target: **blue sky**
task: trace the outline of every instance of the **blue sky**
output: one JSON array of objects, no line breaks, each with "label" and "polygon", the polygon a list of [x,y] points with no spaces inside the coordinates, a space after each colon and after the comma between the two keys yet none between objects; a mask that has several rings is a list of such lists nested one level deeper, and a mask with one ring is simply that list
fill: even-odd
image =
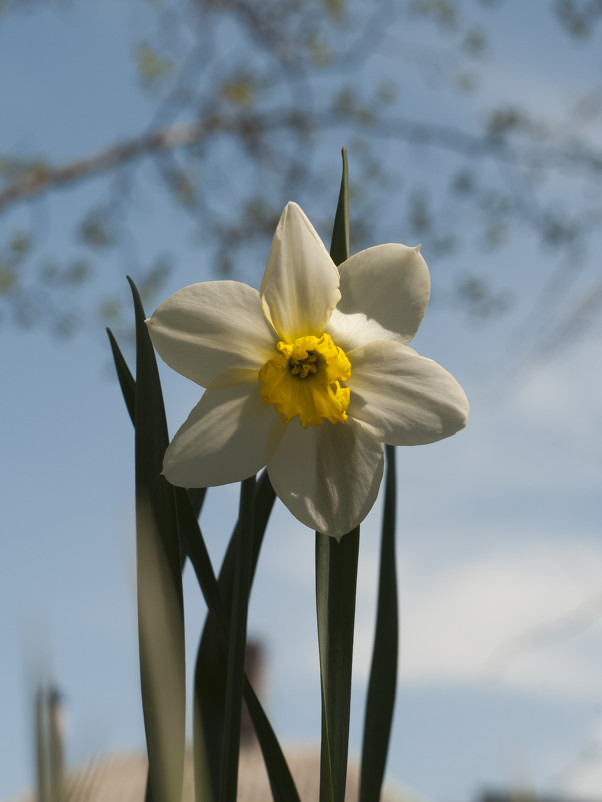
[{"label": "blue sky", "polygon": [[[466,431],[446,442],[398,452],[401,640],[399,689],[389,767],[391,777],[426,799],[461,802],[487,786],[528,785],[536,789],[596,799],[602,779],[601,505],[602,393],[600,324],[543,356],[538,348],[562,317],[557,297],[546,305],[540,276],[569,269],[556,254],[541,252],[525,227],[510,247],[494,255],[479,251],[460,209],[456,226],[466,225],[467,248],[454,260],[430,259],[427,239],[422,250],[433,275],[433,302],[413,346],[451,371],[465,387],[473,411]],[[133,442],[131,427],[113,375],[101,320],[71,342],[57,342],[42,328],[25,331],[4,327],[0,332],[3,378],[1,438],[3,448],[0,561],[0,798],[27,788],[32,778],[30,711],[33,682],[43,674],[54,677],[66,695],[69,761],[122,748],[142,748],[143,730],[138,686],[134,568]],[[61,160],[87,153],[134,132],[148,120],[153,104],[138,91],[127,48],[136,8],[113,2],[8,16],[0,20],[0,95],[3,99],[2,150],[37,149]],[[319,695],[313,583],[314,537],[277,504],[269,529],[251,604],[250,632],[264,639],[268,658],[268,709],[284,741],[315,741],[319,736]],[[508,1],[499,8],[492,50],[484,64],[480,98],[522,102],[551,121],[581,92],[594,88],[600,80],[599,38],[578,47],[569,42],[539,5]],[[162,247],[179,255],[182,266],[170,279],[166,293],[208,275],[184,222],[149,191],[134,222],[136,266]],[[363,527],[358,596],[352,748],[358,752],[373,619],[380,507],[378,503]],[[504,279],[519,300],[514,315],[487,324],[473,322],[444,302],[453,271],[465,269]],[[471,128],[487,105],[467,99],[459,109],[442,88],[420,84],[407,64],[406,103],[430,119]],[[97,182],[64,192],[37,211],[46,222],[48,253],[72,254],[68,225],[73,210],[101,195]],[[202,521],[212,556],[219,560],[232,524],[237,488],[211,490]],[[170,429],[173,433],[198,399],[199,388],[162,368]],[[448,167],[446,154],[427,148],[414,151],[409,181],[422,177],[433,182]],[[90,292],[127,294],[124,276],[129,259],[111,258]],[[189,575],[185,575],[190,666],[205,607]],[[393,55],[409,33],[392,29],[387,46],[368,68],[384,75],[401,67]],[[246,280],[258,287],[267,255],[253,251],[242,269]],[[340,144],[329,135],[320,146],[320,156],[337,176]],[[323,216],[325,203],[333,206],[338,188],[334,181],[330,198],[302,199],[309,218]],[[383,221],[382,239],[406,241],[397,221]],[[388,143],[382,157],[402,159],[407,153]],[[1,221],[7,225],[30,214],[26,207]],[[588,128],[593,142],[601,135],[599,119]],[[569,287],[587,285],[582,271]],[[587,276],[600,267],[594,254]],[[418,25],[413,38],[431,35]]]}]

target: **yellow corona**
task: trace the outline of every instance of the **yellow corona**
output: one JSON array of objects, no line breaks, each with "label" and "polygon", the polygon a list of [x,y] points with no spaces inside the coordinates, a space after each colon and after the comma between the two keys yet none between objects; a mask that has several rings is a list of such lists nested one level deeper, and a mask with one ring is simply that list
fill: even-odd
[{"label": "yellow corona", "polygon": [[340,383],[349,381],[351,374],[351,365],[344,351],[335,345],[330,336],[324,333],[319,337],[311,335],[298,338],[292,343],[278,341],[277,348],[279,353],[265,363],[259,372],[260,394],[265,406],[272,404],[282,414],[287,425],[297,414],[303,427],[321,425],[324,419],[334,423],[347,421],[347,409],[350,398],[350,388],[342,387]]}]

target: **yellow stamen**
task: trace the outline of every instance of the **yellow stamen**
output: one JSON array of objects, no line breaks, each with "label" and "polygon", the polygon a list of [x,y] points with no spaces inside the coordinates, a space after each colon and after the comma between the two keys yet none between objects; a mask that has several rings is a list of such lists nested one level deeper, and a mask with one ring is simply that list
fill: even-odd
[{"label": "yellow stamen", "polygon": [[341,387],[340,382],[350,380],[351,366],[343,350],[335,345],[329,335],[323,333],[320,338],[310,335],[296,339],[293,343],[279,342],[276,347],[280,353],[266,362],[258,373],[261,386],[260,393],[265,405],[274,404],[277,411],[283,414],[285,423],[289,423],[298,414],[303,427],[320,425],[326,419],[333,423],[343,422],[347,420],[346,410],[350,399],[350,390],[346,387]]}]

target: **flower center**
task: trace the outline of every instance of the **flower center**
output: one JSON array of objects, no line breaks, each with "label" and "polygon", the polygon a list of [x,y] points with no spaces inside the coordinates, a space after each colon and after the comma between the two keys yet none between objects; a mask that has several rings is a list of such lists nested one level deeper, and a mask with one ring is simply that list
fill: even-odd
[{"label": "flower center", "polygon": [[346,411],[350,398],[350,390],[346,387],[341,387],[340,382],[350,380],[351,365],[343,350],[336,346],[328,334],[322,334],[319,338],[312,335],[299,338],[292,343],[278,342],[277,348],[280,353],[267,361],[259,371],[260,393],[265,405],[273,404],[278,412],[283,414],[285,423],[289,423],[298,414],[303,427],[320,425],[324,418],[334,423],[347,421]]}]

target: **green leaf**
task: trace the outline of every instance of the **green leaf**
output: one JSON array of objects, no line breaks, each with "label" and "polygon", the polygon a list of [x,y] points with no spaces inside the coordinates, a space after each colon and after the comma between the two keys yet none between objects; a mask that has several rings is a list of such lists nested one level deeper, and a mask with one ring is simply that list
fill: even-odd
[{"label": "green leaf", "polygon": [[[186,489],[179,487],[174,487],[179,531],[181,535],[181,541],[190,557],[191,564],[208,607],[217,618],[220,626],[220,634],[228,629],[227,619],[222,608],[222,599],[203,535],[200,528],[189,493]],[[222,637],[222,642],[227,645],[227,640]]]},{"label": "green leaf", "polygon": [[[202,763],[196,757],[206,749],[210,784],[216,797],[218,793],[224,715],[226,655],[221,643],[218,622],[210,607],[203,631],[197,654],[194,683],[194,736],[193,745],[195,756],[195,786],[199,800],[202,788],[206,787],[207,778],[202,772]],[[294,785],[279,746],[264,714],[262,722],[253,717],[252,701],[245,696],[266,764],[274,798],[283,802],[298,799]],[[252,578],[255,571],[264,535],[275,498],[274,492],[265,470],[257,482],[252,547]],[[236,531],[236,527],[223,560],[219,578],[219,588],[225,617],[230,617],[233,588]]]},{"label": "green leaf", "polygon": [[35,709],[36,759],[37,773],[37,802],[65,802],[66,798],[64,759],[64,752],[61,721],[61,704],[60,693],[54,685],[39,684],[36,694]]},{"label": "green leaf", "polygon": [[395,447],[386,445],[387,464],[379,576],[379,586],[374,644],[366,705],[361,765],[359,802],[372,802],[379,799],[384,778],[395,701],[398,658],[398,607],[395,544],[396,489]]},{"label": "green leaf", "polygon": [[[359,550],[359,526],[337,542],[332,538],[316,531],[316,596],[320,661],[322,705],[322,721],[320,787],[320,802],[344,802],[347,770],[353,643],[358,554]],[[349,197],[347,151],[342,148],[342,176],[330,250],[333,261],[338,265],[349,257]]]},{"label": "green leaf", "polygon": [[[204,541],[201,534],[197,519],[205,496],[205,488],[186,490],[182,488],[174,487],[178,520],[178,531],[182,545],[182,533],[187,534],[181,553],[192,553],[191,560],[198,578],[200,568],[204,583],[199,578],[208,606],[212,607],[208,598],[211,576],[217,590],[217,582],[214,575]],[[135,426],[135,411],[136,383],[111,331],[107,329],[119,382],[132,422]],[[205,767],[205,751],[199,748],[195,757],[199,766]],[[207,802],[214,798],[206,786],[197,797]],[[213,598],[213,605],[219,597],[219,591]],[[202,772],[204,777],[207,773],[206,768]]]},{"label": "green leaf", "polygon": [[[118,345],[110,329],[106,328],[109,338],[118,378],[124,399],[133,424],[135,424],[135,401],[136,383],[133,377]],[[194,488],[187,491],[190,498],[190,502],[196,518],[200,515],[206,492],[206,488]],[[186,549],[180,538],[181,565],[183,569],[187,553]]]},{"label": "green leaf", "polygon": [[187,492],[196,518],[198,519],[205,499],[206,493],[207,488],[189,488]]},{"label": "green leaf", "polygon": [[37,802],[65,802],[66,797],[65,788],[65,766],[61,720],[61,701],[59,691],[52,685],[40,684],[36,692],[35,709],[37,787]]},{"label": "green leaf", "polygon": [[111,330],[108,327],[106,330],[108,335],[112,351],[114,361],[121,389],[131,421],[135,426],[136,381],[133,377]]},{"label": "green leaf", "polygon": [[[225,664],[229,640],[229,629],[224,610],[218,582],[215,576],[200,528],[185,489],[175,488],[181,539],[185,544],[189,557],[210,612],[217,624],[216,632],[221,646]],[[243,689],[245,699],[257,736],[258,741],[263,754],[274,799],[278,802],[299,802],[299,797],[282,751],[264,711],[246,676]],[[265,488],[270,486],[265,473],[259,481],[259,487],[255,501],[256,511],[265,514]],[[203,794],[197,793],[197,797],[204,801],[211,798],[211,792],[205,782]],[[204,750],[200,756],[202,776],[208,776]],[[266,531],[264,522],[261,531]]]},{"label": "green leaf", "polygon": [[316,596],[322,699],[322,730],[320,802],[344,802],[347,770],[355,607],[359,542],[359,526],[337,541],[332,537],[316,532]]},{"label": "green leaf", "polygon": [[[219,588],[198,522],[198,517],[205,495],[205,488],[186,489],[174,487],[180,540],[191,561],[211,615],[217,624],[216,631],[221,649],[222,667],[226,665],[229,631]],[[266,715],[249,682],[244,678],[244,696],[257,736],[264,759],[274,799],[278,802],[299,802],[299,797],[291,774],[277,739]],[[253,540],[253,571],[256,565],[261,543],[275,498],[274,492],[265,471],[257,483]],[[107,328],[119,380],[126,404],[133,422],[136,384],[114,337]],[[207,780],[209,774],[207,757],[201,733],[195,728],[195,770],[197,798],[206,802],[214,797]],[[232,579],[233,550],[229,549],[225,560],[222,580]]]},{"label": "green leaf", "polygon": [[346,148],[342,148],[342,162],[343,162],[341,183],[338,201],[333,228],[330,252],[331,257],[337,266],[349,258],[349,251],[350,247],[349,238],[349,197],[347,152]]},{"label": "green leaf", "polygon": [[48,739],[46,693],[44,687],[40,685],[37,690],[35,701],[35,726],[36,748],[36,782],[37,798],[38,802],[49,802],[50,796],[51,772],[50,773],[48,751],[49,753]]},{"label": "green leaf", "polygon": [[141,687],[149,766],[146,796],[146,802],[179,802],[182,793],[185,746],[185,659],[181,562],[173,487],[161,475],[163,455],[169,441],[160,383],[154,352],[145,323],[145,317],[139,295],[133,281],[129,278],[135,306],[137,359],[134,408],[135,431],[138,611]]},{"label": "green leaf", "polygon": [[245,678],[244,695],[245,700],[263,756],[274,802],[300,802],[300,798],[284,755],[265,713],[250,683]]},{"label": "green leaf", "polygon": [[50,781],[51,787],[50,802],[62,802],[65,798],[65,781],[64,750],[62,734],[61,717],[62,716],[60,694],[56,687],[49,687],[47,697],[47,706],[49,749],[49,762],[51,777]]},{"label": "green leaf", "polygon": [[238,763],[241,727],[242,697],[249,597],[252,577],[252,534],[254,515],[255,489],[255,475],[241,482],[240,507],[238,525],[235,537],[235,550],[233,598],[230,622],[230,634],[226,678],[225,716],[224,725],[219,802],[236,802],[238,782]]}]

